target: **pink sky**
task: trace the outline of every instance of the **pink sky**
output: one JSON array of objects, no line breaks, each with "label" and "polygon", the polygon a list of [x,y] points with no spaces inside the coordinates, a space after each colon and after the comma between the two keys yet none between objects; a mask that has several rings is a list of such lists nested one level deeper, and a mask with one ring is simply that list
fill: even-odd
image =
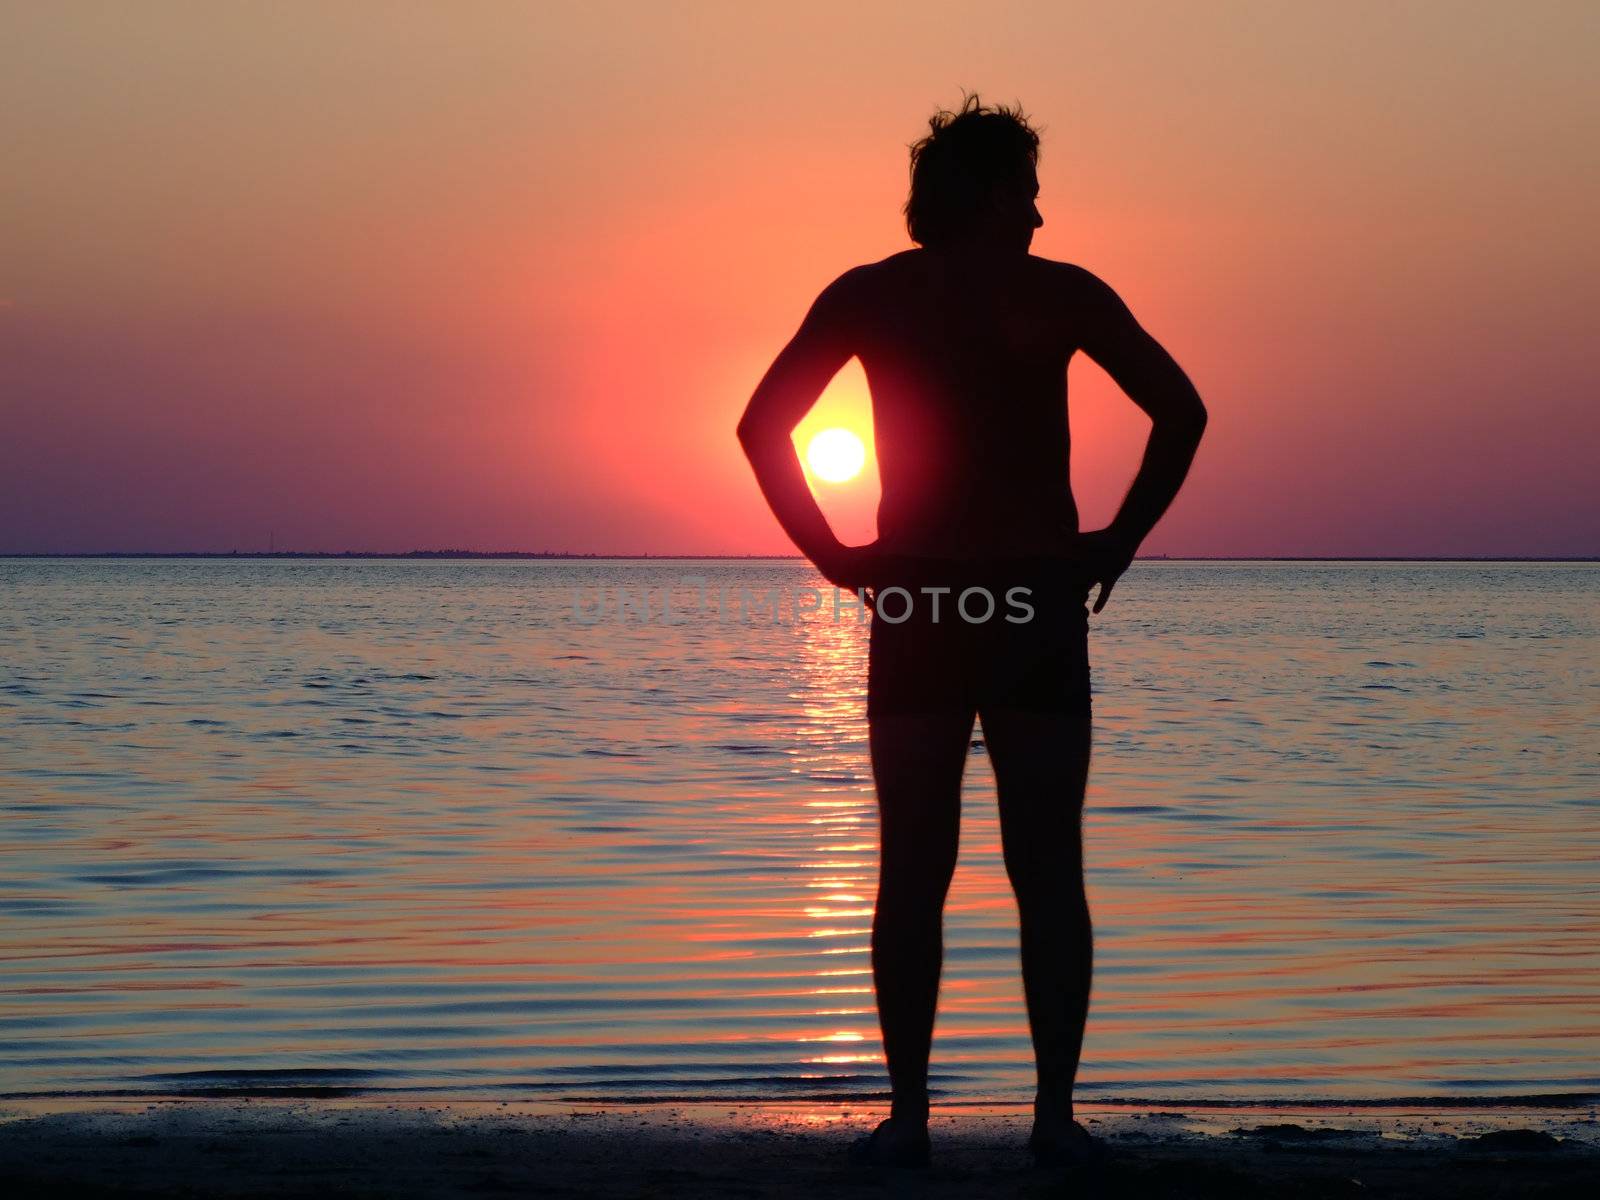
[{"label": "pink sky", "polygon": [[[905,145],[964,87],[1025,106],[1045,128],[1038,254],[1082,264],[1108,280],[1193,376],[1213,416],[1192,480],[1145,550],[1176,555],[1600,555],[1600,312],[1598,9],[1595,5],[1012,5],[847,3],[768,13],[748,4],[631,5],[10,6],[0,20],[7,173],[0,247],[0,552],[142,550],[479,548],[672,553],[789,552],[742,459],[732,429],[752,388],[819,288],[847,267],[904,249]],[[1075,479],[1087,526],[1107,520],[1133,472],[1146,422],[1089,363],[1072,366]],[[825,498],[853,538],[870,536],[870,479]],[[825,403],[859,425],[865,401],[852,366]]]}]

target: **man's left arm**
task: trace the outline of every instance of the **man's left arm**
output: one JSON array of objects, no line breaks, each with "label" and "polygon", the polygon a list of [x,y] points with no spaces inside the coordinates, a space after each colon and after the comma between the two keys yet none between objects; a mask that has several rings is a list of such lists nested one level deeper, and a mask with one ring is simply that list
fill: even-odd
[{"label": "man's left arm", "polygon": [[754,392],[737,427],[738,436],[770,508],[797,548],[834,584],[851,588],[861,582],[850,578],[851,549],[838,541],[807,484],[792,434],[837,372],[854,354],[850,314],[851,273],[847,273],[821,292],[794,336],[775,359]]}]

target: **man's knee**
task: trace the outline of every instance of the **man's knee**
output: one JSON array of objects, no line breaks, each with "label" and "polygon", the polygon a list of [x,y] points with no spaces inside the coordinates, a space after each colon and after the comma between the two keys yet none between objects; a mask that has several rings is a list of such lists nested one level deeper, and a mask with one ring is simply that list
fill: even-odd
[{"label": "man's knee", "polygon": [[1035,907],[1053,909],[1082,902],[1084,897],[1083,865],[1081,855],[1070,851],[1043,853],[1030,846],[1026,851],[1011,851],[1005,855],[1005,867],[1020,909]]},{"label": "man's knee", "polygon": [[885,855],[880,870],[877,906],[915,913],[941,910],[954,875],[955,856],[923,856],[905,862],[897,856]]}]

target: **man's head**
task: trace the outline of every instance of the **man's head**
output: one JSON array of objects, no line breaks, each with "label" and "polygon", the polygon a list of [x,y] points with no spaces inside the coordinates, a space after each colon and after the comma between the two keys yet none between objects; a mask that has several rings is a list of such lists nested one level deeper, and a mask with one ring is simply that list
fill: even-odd
[{"label": "man's head", "polygon": [[1034,230],[1044,224],[1036,206],[1039,136],[1019,108],[983,106],[977,94],[966,96],[959,112],[941,110],[929,119],[930,133],[911,146],[911,191],[904,210],[911,239],[926,247],[938,248],[961,244],[1026,251]]}]

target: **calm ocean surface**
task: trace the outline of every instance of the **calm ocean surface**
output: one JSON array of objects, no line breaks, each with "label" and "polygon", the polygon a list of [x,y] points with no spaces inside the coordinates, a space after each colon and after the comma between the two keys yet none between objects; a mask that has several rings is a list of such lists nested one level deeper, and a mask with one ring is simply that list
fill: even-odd
[{"label": "calm ocean surface", "polygon": [[[866,627],[811,615],[782,623],[659,619],[662,589],[692,607],[691,573],[732,589],[808,586],[812,573],[797,562],[0,560],[0,1094],[326,1087],[511,1097],[860,1097],[885,1090],[867,960],[877,838],[863,718]],[[1142,562],[1091,625],[1097,732],[1085,832],[1097,937],[1096,979],[1080,1096],[1094,1098],[1370,1098],[1600,1092],[1600,565]],[[951,896],[933,1083],[944,1101],[1025,1100],[1033,1090],[1011,901],[998,855],[992,776],[979,745],[968,764],[961,862]],[[578,621],[618,587],[652,596],[651,619]]]}]

